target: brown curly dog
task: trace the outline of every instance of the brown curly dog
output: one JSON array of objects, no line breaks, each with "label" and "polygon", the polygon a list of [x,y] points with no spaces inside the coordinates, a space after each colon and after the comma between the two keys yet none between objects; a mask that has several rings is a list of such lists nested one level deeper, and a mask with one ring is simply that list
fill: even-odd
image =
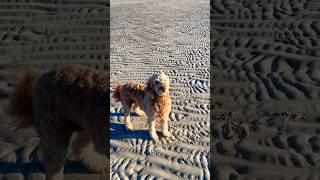
[{"label": "brown curly dog", "polygon": [[[18,128],[25,128],[33,125],[38,132],[41,138],[40,146],[43,153],[43,162],[47,172],[46,180],[62,180],[65,161],[71,135],[75,132],[78,132],[74,141],[71,146],[78,155],[83,163],[90,169],[100,172],[105,172],[109,171],[109,163],[107,154],[109,153],[108,140],[108,113],[110,97],[109,94],[109,74],[94,70],[84,66],[78,65],[72,65],[61,67],[39,76],[29,71],[25,73],[22,79],[18,82],[12,95],[7,109],[8,113],[17,117],[16,122]],[[92,154],[95,150],[99,154]]]},{"label": "brown curly dog", "polygon": [[129,130],[133,130],[130,118],[131,107],[134,112],[136,112],[138,116],[146,115],[148,119],[149,127],[149,135],[154,141],[158,141],[159,139],[157,135],[155,125],[157,120],[160,120],[161,125],[162,135],[166,137],[171,137],[171,134],[168,129],[169,114],[171,110],[171,101],[169,91],[169,77],[165,73],[161,72],[162,73],[152,75],[148,80],[146,84],[147,85],[135,82],[130,82],[123,85],[117,84],[113,96],[116,100],[121,102],[123,106],[122,108],[124,113],[126,129]]}]

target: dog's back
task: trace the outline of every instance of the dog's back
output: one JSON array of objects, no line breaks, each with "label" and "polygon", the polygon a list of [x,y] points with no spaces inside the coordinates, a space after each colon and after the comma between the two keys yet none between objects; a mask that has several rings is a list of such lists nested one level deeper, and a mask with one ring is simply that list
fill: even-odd
[{"label": "dog's back", "polygon": [[108,106],[109,96],[109,85],[108,72],[104,73],[97,71],[81,65],[71,65],[64,67],[58,68],[41,76],[39,79],[35,88],[34,99],[35,100],[34,105],[40,108],[48,107],[51,111],[55,111],[72,120],[73,119],[82,118],[87,115],[89,110],[99,111]]},{"label": "dog's back", "polygon": [[129,82],[123,85],[117,84],[114,92],[113,97],[114,98],[118,101],[126,100],[133,101],[137,103],[142,103],[143,98],[145,93],[146,85],[141,83],[135,82]]},{"label": "dog's back", "polygon": [[77,116],[81,116],[78,112],[87,112],[88,109],[92,108],[92,105],[101,105],[101,108],[108,106],[109,96],[109,77],[108,72],[102,73],[81,65],[71,65],[67,66],[61,67],[46,73],[41,76],[40,77],[31,71],[26,72],[22,78],[18,81],[14,91],[10,99],[7,111],[10,115],[16,116],[17,127],[24,128],[37,124],[39,122],[34,122],[34,113],[36,113],[42,109],[47,108],[51,111],[55,111],[60,113],[64,113],[68,116],[76,116],[74,117],[69,117],[73,119]]}]

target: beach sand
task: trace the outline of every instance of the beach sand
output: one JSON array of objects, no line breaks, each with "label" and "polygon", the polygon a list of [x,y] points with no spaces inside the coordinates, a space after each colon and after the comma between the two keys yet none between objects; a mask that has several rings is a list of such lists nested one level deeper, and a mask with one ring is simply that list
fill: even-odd
[{"label": "beach sand", "polygon": [[212,94],[213,103],[211,113],[212,120],[211,135],[212,160],[215,167],[212,177],[216,179],[298,179],[308,180],[320,179],[320,93],[320,57],[319,45],[320,41],[319,34],[320,30],[319,13],[320,3],[314,0],[290,1],[228,1],[213,0],[211,11],[211,38],[212,52],[211,50]]},{"label": "beach sand", "polygon": [[[22,70],[25,65],[31,66],[36,71],[40,72],[45,72],[59,65],[66,64],[83,64],[101,70],[108,68],[108,61],[109,53],[108,49],[109,39],[107,26],[109,22],[109,3],[105,1],[93,0],[95,1],[53,1],[47,3],[34,1],[30,2],[26,2],[22,0],[18,0],[13,2],[0,2],[0,9],[0,105],[0,179],[13,180],[20,180],[24,179],[33,180],[40,180],[45,178],[45,172],[42,164],[41,151],[38,147],[39,139],[34,129],[31,128],[27,129],[15,130],[12,125],[12,118],[7,116],[4,111],[16,77]],[[98,179],[100,180],[110,178],[106,175],[90,173],[81,163],[70,154],[69,159],[65,167],[65,179],[80,180],[88,179],[93,180]]]},{"label": "beach sand", "polygon": [[118,83],[125,83],[129,81],[136,81],[144,83],[154,72],[162,70],[170,77],[171,83],[170,91],[173,103],[172,110],[170,114],[169,129],[173,135],[173,139],[167,140],[160,135],[160,142],[156,145],[149,137],[146,118],[140,118],[132,115],[134,129],[133,133],[125,130],[124,119],[121,109],[121,103],[111,102],[111,126],[110,135],[111,155],[110,159],[112,179],[126,179],[131,178],[152,179],[156,176],[160,179],[210,179],[209,168],[210,151],[209,146],[209,129],[210,125],[209,112],[209,53],[210,49],[209,38],[209,0],[171,0],[155,1],[151,0],[145,1],[111,0],[111,7],[111,85]]}]

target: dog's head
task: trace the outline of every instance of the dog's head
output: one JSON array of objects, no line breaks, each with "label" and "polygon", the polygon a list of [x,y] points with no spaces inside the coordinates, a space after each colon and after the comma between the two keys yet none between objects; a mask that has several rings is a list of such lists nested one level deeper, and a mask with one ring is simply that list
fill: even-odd
[{"label": "dog's head", "polygon": [[160,72],[160,73],[152,75],[148,80],[147,83],[147,88],[151,90],[155,91],[158,96],[162,96],[168,93],[169,93],[169,85],[170,81],[168,76],[163,72]]}]

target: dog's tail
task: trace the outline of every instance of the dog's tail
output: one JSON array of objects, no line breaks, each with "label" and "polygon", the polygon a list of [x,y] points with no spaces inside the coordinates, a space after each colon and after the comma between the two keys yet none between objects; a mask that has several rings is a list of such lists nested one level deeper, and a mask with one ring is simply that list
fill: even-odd
[{"label": "dog's tail", "polygon": [[6,110],[7,114],[11,115],[16,117],[14,124],[17,128],[26,128],[31,126],[32,124],[33,113],[32,104],[32,93],[34,89],[38,75],[35,73],[30,69],[28,69],[17,83],[13,92],[11,95],[8,106]]},{"label": "dog's tail", "polygon": [[120,93],[122,86],[121,84],[116,84],[115,86],[115,90],[112,97],[118,102],[121,101]]}]

